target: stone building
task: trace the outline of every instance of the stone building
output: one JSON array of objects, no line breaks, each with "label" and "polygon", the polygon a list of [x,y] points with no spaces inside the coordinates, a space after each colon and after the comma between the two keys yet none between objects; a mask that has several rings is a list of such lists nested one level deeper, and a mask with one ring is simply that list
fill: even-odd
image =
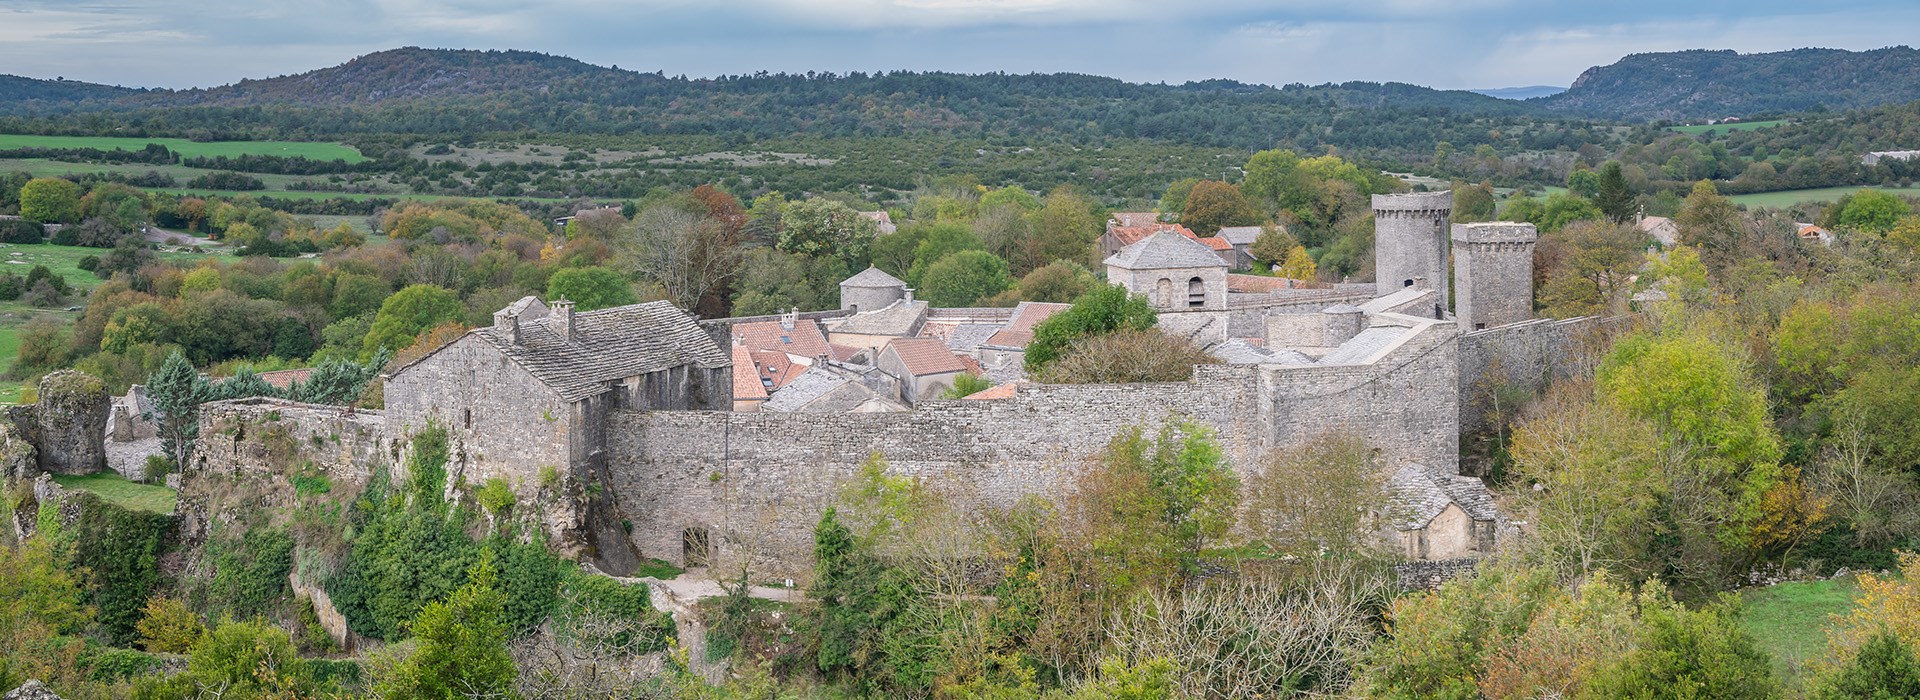
[{"label": "stone building", "polygon": [[1226,309],[1227,287],[1227,264],[1209,247],[1191,238],[1174,233],[1164,232],[1152,235],[1122,249],[1105,260],[1108,280],[1148,299],[1155,309],[1161,311],[1217,311]]},{"label": "stone building", "polygon": [[1487,222],[1452,225],[1452,238],[1454,246],[1455,317],[1462,330],[1478,330],[1531,320],[1533,316],[1533,253],[1538,234],[1532,223]]},{"label": "stone building", "polygon": [[1399,466],[1387,483],[1391,523],[1400,554],[1411,560],[1436,560],[1483,556],[1493,552],[1499,515],[1491,493],[1479,478],[1445,473],[1437,473],[1418,463]]},{"label": "stone building", "polygon": [[1378,296],[1385,296],[1406,287],[1433,288],[1437,293],[1437,309],[1448,309],[1448,226],[1451,214],[1451,191],[1421,193],[1373,195],[1372,206],[1375,217],[1375,277]]},{"label": "stone building", "polygon": [[898,379],[898,397],[909,404],[938,397],[953,386],[960,374],[967,372],[968,368],[941,340],[929,338],[901,338],[892,341],[880,352],[877,365],[881,371]]},{"label": "stone building", "polygon": [[866,270],[840,282],[840,308],[858,313],[875,311],[910,298],[906,283],[870,265]]},{"label": "stone building", "polygon": [[[571,302],[557,301],[550,306],[528,296],[495,313],[493,325],[481,328],[385,375],[385,429],[397,442],[433,423],[446,428],[452,443],[448,483],[478,483],[501,476],[527,494],[541,487],[542,473],[553,472],[582,487],[604,478],[607,415],[621,410],[729,410],[733,392],[730,356],[692,317],[663,301],[576,313]],[[570,513],[548,524],[564,545],[579,547],[590,544],[585,513]],[[622,547],[602,548],[598,553],[611,557]]]}]

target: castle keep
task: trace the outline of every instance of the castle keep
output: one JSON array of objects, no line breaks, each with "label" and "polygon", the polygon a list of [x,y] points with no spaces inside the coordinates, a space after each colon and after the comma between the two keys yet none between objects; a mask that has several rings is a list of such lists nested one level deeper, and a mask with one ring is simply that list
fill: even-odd
[{"label": "castle keep", "polygon": [[[1461,474],[1461,431],[1481,425],[1487,395],[1503,386],[1539,386],[1564,368],[1560,360],[1591,321],[1532,321],[1531,224],[1470,224],[1444,231],[1451,196],[1446,192],[1376,196],[1378,283],[1312,286],[1230,273],[1230,263],[1202,241],[1167,229],[1136,239],[1105,259],[1108,280],[1148,299],[1160,313],[1160,329],[1208,348],[1223,364],[1197,366],[1186,381],[1127,385],[1043,385],[1026,380],[1020,366],[1034,325],[1061,306],[1025,305],[1017,309],[935,309],[892,276],[871,268],[842,283],[842,309],[746,319],[697,320],[663,301],[576,314],[569,303],[523,299],[497,313],[493,323],[393,372],[386,379],[387,409],[355,416],[359,445],[335,445],[329,465],[348,453],[402,464],[409,436],[431,423],[447,427],[454,446],[449,483],[505,479],[527,500],[560,488],[567,502],[541,510],[548,533],[565,549],[620,574],[645,556],[693,566],[741,556],[764,560],[769,574],[807,575],[813,525],[861,463],[877,453],[898,473],[922,478],[960,504],[1005,508],[1028,494],[1060,495],[1086,461],[1122,430],[1178,415],[1212,428],[1236,471],[1251,477],[1269,452],[1334,432],[1364,437],[1390,471],[1391,487],[1414,515],[1396,527],[1402,548],[1415,560],[1473,556],[1491,549],[1498,514],[1479,479]],[[261,470],[256,449],[205,439],[195,469]],[[257,401],[210,406],[203,435],[262,410]],[[992,379],[996,387],[958,400],[938,396],[963,371]],[[288,406],[289,421],[321,420],[327,409]],[[1456,304],[1448,304],[1450,241]]]}]

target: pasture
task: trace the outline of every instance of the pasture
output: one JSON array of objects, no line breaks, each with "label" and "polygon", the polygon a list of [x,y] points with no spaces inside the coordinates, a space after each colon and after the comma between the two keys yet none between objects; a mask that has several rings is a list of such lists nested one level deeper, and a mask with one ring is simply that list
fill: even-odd
[{"label": "pasture", "polygon": [[1780,191],[1735,195],[1728,197],[1735,203],[1751,207],[1787,208],[1798,204],[1837,201],[1841,196],[1865,189],[1877,190],[1904,196],[1920,196],[1920,188],[1903,188],[1883,186],[1846,186],[1835,187]]},{"label": "pasture", "polygon": [[1792,687],[1800,687],[1805,680],[1808,662],[1821,658],[1827,651],[1826,631],[1834,614],[1847,614],[1860,590],[1857,580],[1851,577],[1827,580],[1783,583],[1772,586],[1741,591],[1740,623],[1755,639],[1760,649],[1772,657],[1776,672]]},{"label": "pasture", "polygon": [[0,150],[24,148],[89,148],[103,150],[141,150],[149,143],[158,143],[185,157],[200,157],[258,155],[289,157],[302,157],[312,160],[328,161],[337,159],[355,163],[367,160],[358,150],[341,143],[276,141],[232,141],[200,142],[176,138],[50,136],[11,134],[0,134]]},{"label": "pasture", "polygon": [[1739,122],[1728,124],[1669,126],[1667,130],[1690,135],[1697,135],[1711,132],[1724,134],[1736,131],[1752,131],[1788,123],[1784,120],[1773,120],[1774,121]]}]

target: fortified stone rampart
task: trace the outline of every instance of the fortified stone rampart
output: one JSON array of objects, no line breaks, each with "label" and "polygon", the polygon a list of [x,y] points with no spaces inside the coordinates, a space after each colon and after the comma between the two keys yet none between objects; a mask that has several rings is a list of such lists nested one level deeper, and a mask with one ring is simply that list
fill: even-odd
[{"label": "fortified stone rampart", "polygon": [[1456,465],[1458,409],[1454,369],[1456,338],[1450,323],[1426,323],[1367,365],[1280,368],[1200,366],[1186,382],[1121,385],[1028,385],[1007,400],[923,402],[912,412],[868,414],[673,412],[613,412],[609,417],[609,470],[622,512],[633,523],[632,536],[644,555],[676,562],[756,553],[772,573],[806,577],[813,525],[864,460],[876,453],[886,458],[893,473],[921,478],[956,502],[976,507],[1007,507],[1028,495],[1052,498],[1067,492],[1075,473],[1117,433],[1134,426],[1156,427],[1167,415],[1181,415],[1213,428],[1236,471],[1250,477],[1273,445],[1294,445],[1331,431],[1362,435],[1390,462],[1418,462],[1445,472]]},{"label": "fortified stone rampart", "polygon": [[334,479],[363,484],[370,480],[375,469],[384,468],[397,461],[399,447],[384,436],[385,417],[381,411],[312,404],[267,398],[252,398],[210,403],[201,407],[200,431],[192,457],[182,472],[233,475],[249,474],[264,475],[280,474],[292,463],[310,467]]},{"label": "fortified stone rampart", "polygon": [[1619,325],[1621,318],[1581,317],[1570,319],[1541,319],[1465,333],[1460,336],[1459,369],[1460,433],[1475,434],[1494,428],[1502,413],[1510,415],[1519,402],[1541,393],[1553,380],[1590,373],[1606,332]]},{"label": "fortified stone rampart", "polygon": [[1432,288],[1438,292],[1440,307],[1448,308],[1448,223],[1450,218],[1452,198],[1451,191],[1374,195],[1371,200],[1375,221],[1375,264],[1376,296],[1384,296],[1410,286]]}]

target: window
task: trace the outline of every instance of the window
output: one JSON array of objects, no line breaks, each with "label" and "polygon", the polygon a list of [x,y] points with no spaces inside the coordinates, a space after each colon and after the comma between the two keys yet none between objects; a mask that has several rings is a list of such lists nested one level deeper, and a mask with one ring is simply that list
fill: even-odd
[{"label": "window", "polygon": [[1200,277],[1192,277],[1188,283],[1188,299],[1187,303],[1189,308],[1200,308],[1206,305],[1207,295],[1205,283]]},{"label": "window", "polygon": [[464,426],[467,430],[472,428],[472,423],[473,413],[471,407],[464,409]]},{"label": "window", "polygon": [[1482,323],[1474,323],[1474,330],[1483,330],[1486,328],[1486,324]]},{"label": "window", "polygon": [[1414,284],[1414,280],[1408,279],[1403,281],[1403,287],[1412,287]]},{"label": "window", "polygon": [[1163,278],[1158,281],[1156,286],[1154,298],[1154,305],[1160,308],[1171,308],[1173,301],[1172,283],[1170,279]]},{"label": "window", "polygon": [[791,344],[792,342],[791,337],[787,335],[782,335],[780,338],[781,343],[786,344]]}]

